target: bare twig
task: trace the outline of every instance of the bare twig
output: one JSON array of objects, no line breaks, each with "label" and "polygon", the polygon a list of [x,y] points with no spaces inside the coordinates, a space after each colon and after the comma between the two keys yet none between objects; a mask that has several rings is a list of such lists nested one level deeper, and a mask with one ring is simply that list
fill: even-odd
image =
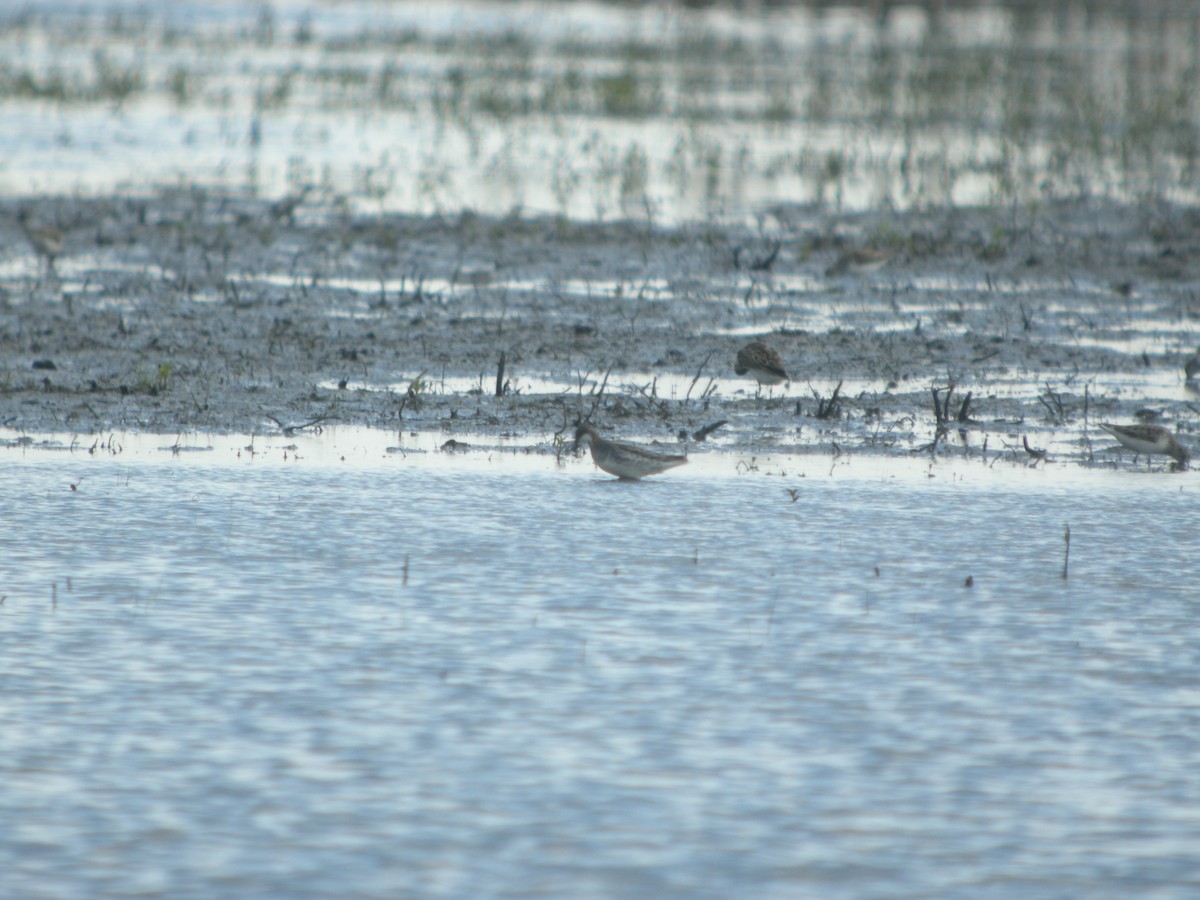
[{"label": "bare twig", "polygon": [[951,383],[946,390],[945,398],[940,397],[942,389],[931,387],[935,418],[935,434],[933,440],[928,444],[915,448],[913,452],[936,451],[937,446],[941,440],[949,432],[950,422],[948,413],[950,401],[955,386]]},{"label": "bare twig", "polygon": [[816,418],[824,420],[830,419],[836,416],[839,411],[839,396],[841,388],[844,382],[840,380],[828,400],[823,399],[816,390],[812,388],[810,383],[810,389],[817,403],[817,409],[814,414]]},{"label": "bare twig", "polygon": [[1083,439],[1087,448],[1088,464],[1094,464],[1094,450],[1090,435],[1090,430],[1088,425],[1090,400],[1089,385],[1085,384],[1083,420],[1084,418]]},{"label": "bare twig", "polygon": [[[666,418],[669,414],[669,408],[667,402],[656,397],[656,381],[650,384],[652,385],[642,386],[634,385],[633,387],[640,393],[650,407],[655,409],[662,417]],[[647,388],[651,389],[648,393]]]},{"label": "bare twig", "polygon": [[962,424],[970,424],[969,409],[973,393],[969,391],[960,406],[958,413],[956,417],[956,421]]},{"label": "bare twig", "polygon": [[581,417],[580,422],[590,422],[595,411],[599,405],[602,399],[613,367],[611,365],[606,372],[602,381],[596,393],[592,404],[587,413]]},{"label": "bare twig", "polygon": [[1046,408],[1051,415],[1058,423],[1062,423],[1065,419],[1065,411],[1061,396],[1053,391],[1048,382],[1045,383],[1046,391],[1045,396],[1039,395],[1039,400]]},{"label": "bare twig", "polygon": [[1046,460],[1047,456],[1047,450],[1035,448],[1030,446],[1027,436],[1023,435],[1022,440],[1025,451],[1030,456],[1037,462],[1042,462]]},{"label": "bare twig", "polygon": [[715,351],[709,351],[705,358],[699,367],[696,374],[691,383],[685,395],[685,401],[689,399],[690,395]]},{"label": "bare twig", "polygon": [[1032,313],[1028,311],[1022,302],[1019,306],[1023,322],[1023,332],[1031,332],[1033,329],[1033,320]]},{"label": "bare twig", "polygon": [[697,442],[702,442],[706,440],[707,436],[727,423],[727,420],[721,420],[711,423],[694,432],[693,439]]}]

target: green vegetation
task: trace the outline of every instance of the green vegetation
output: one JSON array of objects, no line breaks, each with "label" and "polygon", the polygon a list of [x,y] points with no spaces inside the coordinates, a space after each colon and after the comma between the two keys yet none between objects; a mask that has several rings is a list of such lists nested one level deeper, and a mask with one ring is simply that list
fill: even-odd
[{"label": "green vegetation", "polygon": [[[237,111],[248,96],[258,117],[302,113],[334,135],[349,116],[369,122],[394,115],[398,143],[416,127],[427,135],[416,167],[390,153],[389,168],[352,162],[360,191],[381,205],[395,203],[399,191],[429,208],[461,209],[465,169],[487,176],[544,170],[543,189],[559,212],[570,217],[588,205],[597,216],[644,202],[652,191],[719,207],[751,182],[755,196],[774,196],[776,183],[788,199],[836,204],[884,201],[902,207],[968,196],[1001,204],[1077,194],[1200,199],[1200,67],[1187,37],[1200,27],[1200,8],[1176,7],[1174,28],[1153,17],[1099,12],[1082,33],[1068,16],[1033,6],[1007,8],[990,26],[994,39],[980,40],[980,30],[927,20],[923,30],[890,29],[867,17],[847,19],[852,39],[839,31],[788,29],[779,11],[760,28],[722,29],[717,19],[685,15],[661,34],[633,29],[609,40],[585,40],[572,31],[462,30],[429,34],[409,25],[330,34],[309,15],[289,19],[268,8],[224,26],[193,30],[167,28],[150,5],[88,20],[20,12],[3,21],[0,104],[127,104],[160,96],[179,109]],[[25,48],[50,45],[56,53],[40,55]]]}]

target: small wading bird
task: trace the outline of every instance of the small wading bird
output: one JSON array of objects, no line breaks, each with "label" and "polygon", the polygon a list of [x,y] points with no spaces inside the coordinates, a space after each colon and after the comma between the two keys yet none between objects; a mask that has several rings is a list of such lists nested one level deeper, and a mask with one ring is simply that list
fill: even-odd
[{"label": "small wading bird", "polygon": [[56,227],[35,224],[31,220],[27,209],[23,208],[18,213],[18,221],[28,241],[32,245],[39,257],[46,260],[47,270],[47,275],[56,274],[54,267],[55,259],[61,254],[64,247],[64,233]]},{"label": "small wading bird", "polygon": [[585,441],[590,445],[591,456],[597,467],[626,481],[636,481],[643,477],[660,473],[666,470],[687,463],[687,457],[682,455],[664,454],[633,444],[608,440],[600,437],[591,425],[581,425],[576,432],[575,448]]},{"label": "small wading bird", "polygon": [[1187,379],[1190,380],[1200,378],[1200,348],[1196,353],[1185,361],[1184,366],[1184,371]]},{"label": "small wading bird", "polygon": [[881,268],[889,262],[896,256],[896,252],[892,250],[869,248],[860,248],[843,253],[826,271],[826,277],[836,277],[850,273],[865,273],[875,271]]},{"label": "small wading bird", "polygon": [[1119,443],[1135,452],[1135,463],[1138,454],[1155,455],[1166,455],[1172,457],[1180,469],[1186,468],[1189,460],[1189,452],[1166,427],[1159,425],[1130,425],[1126,426],[1107,423],[1102,423],[1100,427],[1112,435]]},{"label": "small wading bird", "polygon": [[753,341],[738,351],[734,371],[738,376],[751,375],[758,382],[760,392],[763,385],[772,386],[790,380],[783,366],[782,360],[775,349],[760,341]]}]

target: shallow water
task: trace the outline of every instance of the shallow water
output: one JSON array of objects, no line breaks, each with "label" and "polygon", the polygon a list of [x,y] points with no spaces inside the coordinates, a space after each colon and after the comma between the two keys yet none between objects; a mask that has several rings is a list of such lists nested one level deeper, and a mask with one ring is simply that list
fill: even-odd
[{"label": "shallow water", "polygon": [[[6,896],[165,893],[175,896],[949,896],[1127,896],[1133,888],[1181,897],[1200,889],[1194,854],[1200,827],[1200,630],[1196,615],[1193,476],[1061,467],[1001,472],[989,466],[810,457],[755,461],[709,453],[658,479],[630,486],[605,478],[586,461],[523,453],[383,453],[383,440],[358,454],[315,440],[173,454],[141,444],[117,455],[7,447],[1,468],[0,799],[8,824],[0,839],[0,892]],[[1062,580],[1063,526],[1071,523],[1070,579]]]},{"label": "shallow water", "polygon": [[1104,3],[1097,8],[1027,3],[771,4],[753,13],[729,4],[489,3],[472,0],[426,4],[319,0],[254,4],[97,0],[65,3],[0,0],[0,107],[10,125],[0,136],[0,193],[70,195],[141,191],[147,186],[202,183],[274,198],[312,184],[367,211],[547,213],[578,219],[634,218],[676,223],[720,217],[746,222],[794,203],[861,209],[1027,202],[1030,198],[1083,195],[1197,201],[1197,16],[1192,3]]}]

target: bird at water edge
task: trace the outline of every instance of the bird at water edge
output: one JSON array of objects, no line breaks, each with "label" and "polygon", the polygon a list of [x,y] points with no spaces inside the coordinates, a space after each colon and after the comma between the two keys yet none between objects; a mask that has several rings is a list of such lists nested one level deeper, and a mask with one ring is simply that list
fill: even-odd
[{"label": "bird at water edge", "polygon": [[1153,455],[1167,455],[1174,459],[1178,468],[1183,469],[1187,467],[1190,455],[1188,450],[1179,442],[1171,431],[1162,425],[1141,424],[1137,425],[1118,425],[1110,423],[1101,423],[1100,427],[1112,435],[1119,443],[1135,452],[1135,457],[1140,454]]},{"label": "bird at water edge", "polygon": [[58,227],[38,224],[32,221],[27,208],[22,208],[18,213],[18,222],[27,239],[41,259],[45,259],[47,268],[47,274],[56,274],[54,266],[55,259],[63,252],[66,237]]},{"label": "bird at water edge", "polygon": [[1189,380],[1200,378],[1200,348],[1196,353],[1186,360],[1184,364],[1185,377]]},{"label": "bird at water edge", "polygon": [[664,454],[635,444],[609,440],[601,437],[591,425],[581,425],[577,430],[575,440],[576,449],[585,442],[589,445],[592,458],[597,467],[626,481],[635,481],[647,476],[657,474],[674,467],[684,464],[688,461],[686,455]]},{"label": "bird at water edge", "polygon": [[741,376],[749,374],[755,379],[759,386],[759,394],[763,385],[771,386],[790,380],[785,370],[779,353],[773,348],[761,341],[756,340],[746,345],[738,351],[734,368],[735,374]]}]

